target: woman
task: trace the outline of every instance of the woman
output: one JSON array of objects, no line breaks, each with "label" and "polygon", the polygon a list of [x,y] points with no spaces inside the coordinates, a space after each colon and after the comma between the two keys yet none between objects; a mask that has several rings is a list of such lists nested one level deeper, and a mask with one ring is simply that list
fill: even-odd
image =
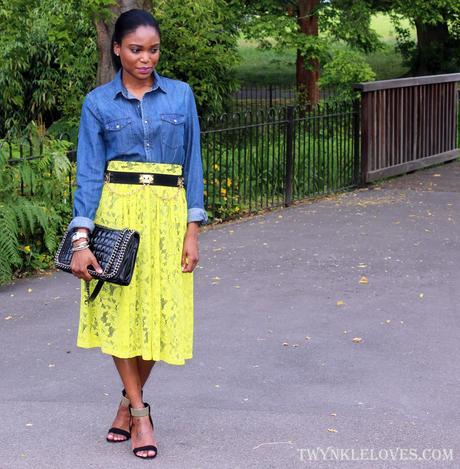
[{"label": "woman", "polygon": [[86,266],[100,267],[92,253],[85,245],[96,224],[117,228],[136,229],[140,234],[140,242],[133,277],[129,286],[120,286],[105,282],[97,298],[89,304],[84,303],[85,288],[81,288],[80,318],[77,342],[78,347],[100,347],[101,351],[112,356],[124,386],[122,400],[107,437],[108,442],[121,442],[131,438],[134,455],[143,458],[154,458],[157,454],[149,405],[144,403],[142,390],[156,361],[161,360],[171,364],[182,365],[192,357],[193,329],[193,272],[199,260],[199,226],[208,221],[203,202],[203,175],[200,151],[200,131],[193,93],[186,83],[160,76],[155,70],[160,54],[160,29],[155,19],[146,11],[131,10],[122,14],[116,22],[112,43],[112,58],[118,73],[112,81],[91,91],[84,100],[80,124],[77,157],[77,187],[74,197],[74,216],[68,228],[74,230],[74,251],[71,265],[73,273],[83,282],[91,279]]}]

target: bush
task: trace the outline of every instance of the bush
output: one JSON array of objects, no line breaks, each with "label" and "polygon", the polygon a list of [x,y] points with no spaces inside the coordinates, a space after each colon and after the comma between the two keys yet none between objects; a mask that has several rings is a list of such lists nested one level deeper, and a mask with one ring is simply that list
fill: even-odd
[{"label": "bush", "polygon": [[[71,167],[67,154],[71,144],[65,141],[49,138],[41,139],[35,128],[35,133],[26,141],[17,140],[9,142],[0,139],[0,224],[2,228],[0,232],[0,284],[10,281],[13,276],[32,270],[51,267],[60,236],[65,230],[67,221],[71,215],[71,208],[68,183],[68,175]],[[41,149],[41,156],[27,159],[22,156]]]},{"label": "bush", "polygon": [[335,91],[331,99],[340,100],[353,98],[356,94],[353,90],[352,86],[356,83],[375,80],[375,73],[367,62],[363,54],[353,50],[345,49],[335,51],[332,60],[324,65],[319,82],[320,87],[334,89]]},{"label": "bush", "polygon": [[95,33],[90,19],[83,9],[83,0],[70,0],[66,2],[56,2],[52,0],[30,0],[10,2],[0,1],[0,35],[2,42],[0,55],[0,136],[21,134],[26,125],[32,121],[42,123],[47,127],[53,122],[61,118],[78,120],[82,98],[95,83],[97,59]]},{"label": "bush", "polygon": [[225,98],[238,88],[233,69],[238,59],[237,46],[237,31],[231,28],[237,22],[228,17],[235,11],[226,7],[225,2],[218,0],[160,0],[155,2],[153,13],[160,22],[162,35],[161,58],[158,67],[158,72],[170,77],[183,80],[189,83],[193,89],[201,116],[211,113],[219,114],[225,110]]}]

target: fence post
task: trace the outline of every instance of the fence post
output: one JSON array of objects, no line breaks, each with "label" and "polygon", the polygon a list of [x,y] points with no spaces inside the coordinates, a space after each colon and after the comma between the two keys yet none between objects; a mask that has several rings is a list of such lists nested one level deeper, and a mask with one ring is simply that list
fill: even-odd
[{"label": "fence post", "polygon": [[361,145],[360,130],[360,122],[361,102],[359,98],[355,98],[353,102],[353,134],[354,156],[353,181],[353,183],[357,185],[361,185],[362,179],[362,175],[360,172],[360,149]]},{"label": "fence post", "polygon": [[369,128],[369,93],[363,89],[362,84],[356,84],[352,87],[354,91],[360,91],[360,109],[354,109],[358,111],[359,115],[358,119],[360,120],[359,124],[361,132],[360,135],[361,162],[360,167],[360,176],[358,180],[358,186],[365,187],[368,181],[369,157],[369,145],[370,141]]},{"label": "fence post", "polygon": [[285,207],[291,205],[292,201],[292,191],[293,169],[294,156],[293,153],[294,131],[294,106],[287,106],[286,137],[285,174]]}]

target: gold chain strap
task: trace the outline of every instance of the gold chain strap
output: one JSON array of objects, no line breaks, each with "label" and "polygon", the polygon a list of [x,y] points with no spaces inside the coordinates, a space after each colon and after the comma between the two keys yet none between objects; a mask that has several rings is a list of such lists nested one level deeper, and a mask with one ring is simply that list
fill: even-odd
[{"label": "gold chain strap", "polygon": [[[138,188],[132,190],[128,193],[121,193],[114,190],[109,181],[105,180],[104,184],[110,192],[121,197],[126,196],[130,196],[136,194],[141,191],[152,184],[147,183],[143,184],[140,184]],[[179,189],[175,191],[173,196],[169,197],[164,197],[160,196],[159,198],[164,201],[168,201],[176,199],[182,191],[180,189],[184,189],[183,183],[183,179],[182,177],[180,184],[175,188]],[[165,186],[168,187],[175,187],[173,186]],[[132,184],[133,186],[136,184]]]}]

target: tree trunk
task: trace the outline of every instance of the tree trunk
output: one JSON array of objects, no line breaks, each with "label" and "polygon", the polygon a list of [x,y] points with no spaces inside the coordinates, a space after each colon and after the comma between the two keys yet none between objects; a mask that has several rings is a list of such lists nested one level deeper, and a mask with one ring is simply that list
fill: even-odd
[{"label": "tree trunk", "polygon": [[[297,86],[306,103],[310,105],[314,105],[318,103],[319,99],[319,89],[318,85],[319,75],[319,61],[316,59],[310,59],[307,64],[298,49],[296,61],[296,80]],[[298,22],[301,32],[307,35],[318,36],[318,19],[315,10],[319,4],[319,0],[298,0]]]},{"label": "tree trunk", "polygon": [[99,59],[97,73],[97,86],[106,83],[113,78],[115,71],[112,65],[111,54],[111,41],[114,27],[114,23],[117,17],[122,13],[131,9],[136,8],[151,11],[152,7],[152,0],[117,0],[117,5],[110,7],[111,19],[107,20],[103,15],[94,19],[94,22],[97,34],[97,46]]},{"label": "tree trunk", "polygon": [[449,55],[451,51],[451,39],[446,21],[441,23],[431,24],[424,23],[416,18],[415,22],[417,34],[417,45],[416,54],[414,58],[413,67],[412,71],[414,75],[425,75],[436,74],[449,71],[446,69],[450,60]]}]

